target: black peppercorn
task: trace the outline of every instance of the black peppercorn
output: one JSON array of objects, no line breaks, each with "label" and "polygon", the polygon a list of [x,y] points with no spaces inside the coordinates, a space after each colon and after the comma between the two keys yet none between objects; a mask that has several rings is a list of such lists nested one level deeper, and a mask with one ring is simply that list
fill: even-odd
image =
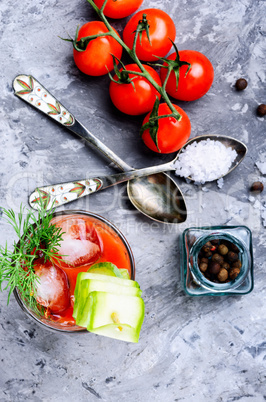
[{"label": "black peppercorn", "polygon": [[202,251],[205,253],[208,253],[211,249],[212,248],[212,244],[209,242],[208,242],[202,247]]},{"label": "black peppercorn", "polygon": [[224,261],[223,257],[219,254],[218,253],[214,253],[211,259],[211,260],[217,262],[221,265]]},{"label": "black peppercorn", "polygon": [[212,256],[212,252],[210,251],[206,252],[204,253],[206,254],[204,254],[206,258],[208,258]]},{"label": "black peppercorn", "polygon": [[232,263],[233,262],[237,261],[238,259],[238,254],[232,251],[229,251],[227,255],[227,260]]},{"label": "black peppercorn", "polygon": [[240,260],[238,260],[236,261],[232,264],[233,269],[234,268],[241,268],[242,266],[242,264]]},{"label": "black peppercorn", "polygon": [[217,275],[219,272],[221,268],[220,264],[214,261],[210,261],[209,268],[209,272],[213,275]]},{"label": "black peppercorn", "polygon": [[260,104],[257,108],[257,115],[260,117],[262,117],[266,115],[266,104]]},{"label": "black peppercorn", "polygon": [[256,182],[254,182],[251,186],[250,191],[254,193],[258,193],[257,194],[262,192],[264,188],[264,186],[262,182],[258,181]]},{"label": "black peppercorn", "polygon": [[235,84],[235,88],[239,91],[240,91],[244,90],[247,86],[248,84],[246,80],[247,79],[241,78],[237,80]]},{"label": "black peppercorn", "polygon": [[230,266],[228,262],[223,262],[221,266],[221,268],[225,268],[223,269],[229,270],[230,268]]}]

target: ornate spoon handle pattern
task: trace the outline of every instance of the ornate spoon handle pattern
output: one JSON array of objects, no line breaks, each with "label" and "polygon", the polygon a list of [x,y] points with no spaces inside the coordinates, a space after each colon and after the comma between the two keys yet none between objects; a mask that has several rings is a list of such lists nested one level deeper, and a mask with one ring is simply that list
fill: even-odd
[{"label": "ornate spoon handle pattern", "polygon": [[45,208],[48,209],[62,205],[75,200],[81,197],[86,196],[90,194],[100,190],[103,186],[103,182],[99,179],[95,178],[93,179],[83,180],[53,185],[38,188],[30,195],[29,200],[30,205],[34,209],[38,209],[41,204],[40,197],[42,200],[42,202]]},{"label": "ornate spoon handle pattern", "polygon": [[55,120],[66,126],[70,126],[74,124],[75,120],[73,115],[53,96],[34,78],[30,75],[19,75],[14,79],[13,83],[13,87],[16,95],[27,102],[31,104],[36,108],[48,115]]}]

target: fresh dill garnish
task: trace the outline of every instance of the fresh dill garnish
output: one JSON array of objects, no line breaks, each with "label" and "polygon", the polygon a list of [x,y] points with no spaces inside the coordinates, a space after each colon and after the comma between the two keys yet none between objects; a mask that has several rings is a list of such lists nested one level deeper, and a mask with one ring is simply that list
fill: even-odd
[{"label": "fresh dill garnish", "polygon": [[34,263],[37,258],[43,258],[45,262],[51,258],[58,259],[58,247],[62,239],[62,229],[50,224],[53,217],[53,210],[46,210],[42,203],[36,217],[34,212],[21,206],[17,217],[13,210],[2,209],[3,216],[8,223],[12,226],[16,233],[18,240],[14,242],[12,251],[7,249],[7,243],[4,247],[0,246],[0,291],[9,289],[7,304],[9,303],[10,297],[16,287],[23,301],[27,303],[28,307],[36,312],[40,310],[35,297],[36,293],[36,281],[40,281],[34,270]]}]

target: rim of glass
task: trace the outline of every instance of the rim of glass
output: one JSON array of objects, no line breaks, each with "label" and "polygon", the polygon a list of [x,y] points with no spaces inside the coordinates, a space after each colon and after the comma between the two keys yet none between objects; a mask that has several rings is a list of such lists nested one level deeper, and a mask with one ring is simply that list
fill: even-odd
[{"label": "rim of glass", "polygon": [[[135,280],[135,262],[132,250],[126,238],[123,234],[114,224],[104,217],[95,213],[89,211],[81,210],[67,210],[65,211],[57,211],[53,213],[53,218],[57,216],[74,215],[87,215],[99,220],[108,226],[116,232],[123,242],[128,252],[129,257],[131,265],[131,279]],[[55,320],[54,325],[55,326],[51,326],[47,323],[38,318],[27,306],[24,302],[16,288],[15,287],[13,293],[17,302],[23,311],[33,319],[39,324],[49,330],[53,332],[74,333],[87,332],[87,329],[76,325],[64,326],[60,326],[59,323],[57,328]]]},{"label": "rim of glass", "polygon": [[[198,238],[192,246],[189,252],[189,263],[192,275],[193,275],[195,280],[203,287],[209,290],[216,291],[216,292],[234,289],[242,284],[246,278],[249,272],[251,257],[247,247],[240,239],[228,232],[224,231],[219,233],[206,234]],[[203,245],[208,241],[214,240],[215,239],[223,239],[231,242],[237,245],[240,250],[241,254],[241,259],[242,265],[240,273],[235,279],[225,283],[217,283],[210,280],[206,278],[199,268],[198,263],[198,255]],[[190,260],[192,256],[192,267],[190,262]]]}]

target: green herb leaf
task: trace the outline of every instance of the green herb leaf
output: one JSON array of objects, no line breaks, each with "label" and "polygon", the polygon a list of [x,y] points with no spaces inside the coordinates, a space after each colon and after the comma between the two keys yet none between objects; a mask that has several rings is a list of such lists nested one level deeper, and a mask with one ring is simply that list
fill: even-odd
[{"label": "green herb leaf", "polygon": [[21,206],[17,217],[13,210],[9,210],[2,208],[3,215],[6,222],[12,226],[18,238],[14,243],[12,251],[8,250],[7,243],[4,247],[0,246],[0,291],[9,289],[7,304],[9,303],[10,297],[15,288],[32,310],[40,312],[40,306],[38,305],[35,297],[36,293],[36,284],[39,279],[35,273],[34,268],[35,260],[41,256],[45,261],[58,258],[58,248],[62,239],[62,229],[50,224],[53,217],[53,210],[46,211],[42,198],[40,201],[40,209],[36,217],[34,212]]}]

